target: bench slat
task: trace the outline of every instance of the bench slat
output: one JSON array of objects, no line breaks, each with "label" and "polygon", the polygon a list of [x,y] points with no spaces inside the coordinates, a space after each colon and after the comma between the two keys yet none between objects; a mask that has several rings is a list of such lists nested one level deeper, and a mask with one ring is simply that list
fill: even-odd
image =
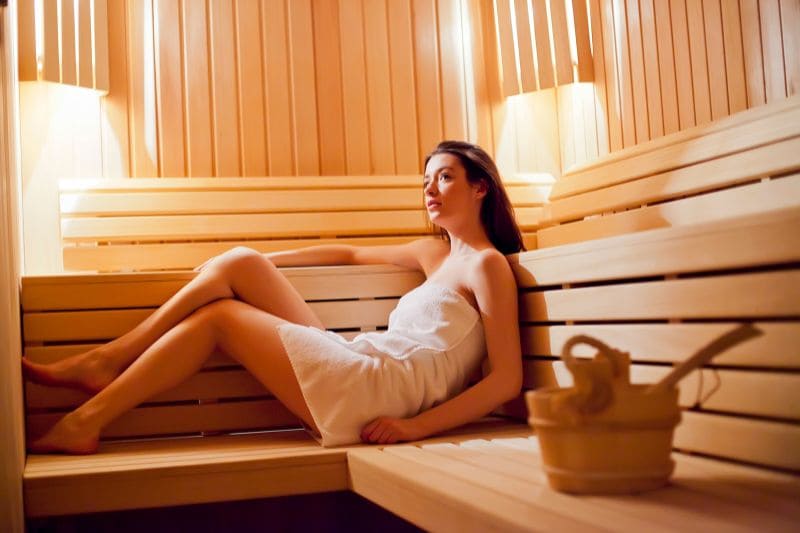
[{"label": "bench slat", "polygon": [[682,167],[747,149],[751,147],[775,142],[800,135],[800,98],[794,97],[794,105],[779,114],[770,115],[747,123],[741,126],[720,130],[645,153],[614,161],[610,161],[600,167],[565,175],[554,184],[549,201],[558,200],[564,197],[630,181],[642,177]]},{"label": "bench slat", "polygon": [[773,272],[647,282],[556,290],[527,292],[521,295],[520,320],[529,322],[638,320],[723,318],[794,317],[800,315],[800,270]]},{"label": "bench slat", "polygon": [[[60,197],[60,209],[62,217],[83,216],[132,216],[247,213],[318,212],[385,210],[417,210],[424,204],[423,191],[417,184],[414,188],[364,189],[346,189],[291,191],[182,191],[119,193],[63,193]],[[509,187],[508,194],[513,204],[518,207],[543,205],[549,194],[549,186],[530,187]]]},{"label": "bench slat", "polygon": [[659,228],[693,224],[726,219],[796,207],[800,204],[800,174],[789,177],[777,178],[764,182],[733,188],[680,200],[645,207],[541,229],[536,235],[541,248]]},{"label": "bench slat", "polygon": [[800,472],[800,428],[796,423],[791,424],[696,412],[686,411],[682,413],[682,422],[676,429],[673,445],[678,449],[701,453]]},{"label": "bench slat", "polygon": [[[101,433],[101,438],[193,434],[204,432],[227,432],[242,430],[295,427],[300,427],[300,420],[276,399],[261,399],[245,401],[184,405],[149,406],[137,408],[127,412],[107,426]],[[62,417],[63,413],[28,414],[26,422],[30,435],[40,435]]]},{"label": "bench slat", "polygon": [[718,158],[622,184],[564,198],[549,204],[545,207],[545,223],[575,220],[595,213],[606,212],[640,206],[644,204],[671,200],[683,195],[697,194],[714,189],[738,184],[756,179],[787,173],[800,167],[800,139],[798,137]]},{"label": "bench slat", "polygon": [[[268,390],[246,370],[242,369],[219,371],[205,371],[195,374],[179,385],[147,400],[147,403],[162,402],[172,402],[198,400],[210,400],[255,397],[262,398],[270,394]],[[66,388],[44,386],[33,383],[28,383],[25,390],[26,404],[29,409],[60,409],[75,408],[90,398],[90,395],[80,391]]]},{"label": "bench slat", "polygon": [[[190,215],[127,217],[74,218],[61,220],[62,239],[67,242],[126,241],[152,241],[202,239],[233,239],[273,237],[360,236],[391,234],[423,234],[428,233],[425,210],[410,210],[304,213],[300,216],[295,213],[213,215],[194,216]],[[515,209],[518,224],[523,230],[536,228],[541,217],[541,207],[520,207]]]},{"label": "bench slat", "polygon": [[[615,348],[629,353],[634,361],[653,363],[674,363],[683,360],[713,340],[738,326],[739,322],[716,323],[627,324],[583,324],[577,325],[525,326],[521,327],[523,354],[530,356],[560,356],[568,339],[581,334],[597,338]],[[789,369],[800,369],[800,344],[796,343],[800,335],[800,321],[786,322],[755,322],[754,326],[761,330],[763,334],[731,348],[712,360],[715,367],[747,367]],[[591,357],[596,353],[594,349],[578,345],[572,353],[577,356]]]},{"label": "bench slat", "polygon": [[800,261],[800,233],[794,230],[800,226],[800,209],[793,208],[781,211],[694,225],[665,228],[536,250],[520,255],[514,269],[518,285],[524,287],[630,278],[711,270],[736,269],[747,267]]},{"label": "bench slat", "polygon": [[[76,276],[66,279],[57,277],[25,278],[22,305],[26,312],[32,311],[110,309],[159,306],[198,274],[191,272],[175,272],[155,277],[137,274],[96,276]],[[397,297],[401,296],[424,281],[424,275],[419,272],[388,265],[367,266],[342,268],[311,267],[305,268],[286,268],[280,270],[307,301],[339,299]]]},{"label": "bench slat", "polygon": [[[705,410],[800,421],[800,373],[789,373],[702,369],[702,379],[699,370],[693,371],[680,382],[679,404],[685,408],[694,406],[699,399],[705,399],[699,407]],[[524,387],[532,389],[543,387],[572,387],[573,381],[572,376],[562,361],[525,360],[525,370]],[[672,370],[672,366],[660,366],[633,364],[630,369],[631,383],[648,384],[657,382]]]},{"label": "bench slat", "polygon": [[[44,313],[28,313],[23,316],[26,342],[78,341],[112,339],[126,333],[150,315],[155,309],[129,309],[131,310],[75,311]],[[378,327],[387,325],[388,316],[397,303],[397,299],[383,299],[379,300],[359,300],[335,302],[313,302],[308,304],[328,329],[345,328]]]}]

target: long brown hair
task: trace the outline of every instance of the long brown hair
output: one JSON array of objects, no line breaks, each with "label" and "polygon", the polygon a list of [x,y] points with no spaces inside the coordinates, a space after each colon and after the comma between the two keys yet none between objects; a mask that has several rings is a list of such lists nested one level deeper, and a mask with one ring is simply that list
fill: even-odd
[{"label": "long brown hair", "polygon": [[[457,156],[465,170],[468,181],[473,184],[485,183],[487,190],[482,202],[480,215],[481,221],[489,239],[498,251],[506,255],[526,250],[518,227],[511,204],[501,180],[498,169],[492,159],[483,149],[476,145],[461,141],[451,141],[447,140],[440,143],[425,159],[423,168],[427,168],[428,161],[436,154],[448,153]],[[442,238],[446,240],[450,237],[444,229],[438,228]]]}]

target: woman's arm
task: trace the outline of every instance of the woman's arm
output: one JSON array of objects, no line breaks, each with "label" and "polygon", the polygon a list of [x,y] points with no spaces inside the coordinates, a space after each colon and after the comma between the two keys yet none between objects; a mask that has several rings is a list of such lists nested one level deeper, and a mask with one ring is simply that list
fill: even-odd
[{"label": "woman's arm", "polygon": [[392,264],[422,271],[421,265],[434,239],[419,239],[408,243],[397,245],[365,246],[344,245],[320,245],[285,251],[265,253],[264,256],[271,260],[277,267],[304,266],[343,265],[356,264]]},{"label": "woman's arm", "polygon": [[[362,432],[362,439],[369,442],[394,442],[398,440],[416,440],[478,419],[488,414],[499,406],[519,395],[522,387],[522,366],[517,303],[517,286],[510,267],[505,257],[498,253],[485,256],[472,284],[473,291],[481,313],[491,371],[480,381],[455,397],[412,418],[403,420],[386,417],[377,419],[366,426]],[[391,435],[398,437],[392,441]]]}]

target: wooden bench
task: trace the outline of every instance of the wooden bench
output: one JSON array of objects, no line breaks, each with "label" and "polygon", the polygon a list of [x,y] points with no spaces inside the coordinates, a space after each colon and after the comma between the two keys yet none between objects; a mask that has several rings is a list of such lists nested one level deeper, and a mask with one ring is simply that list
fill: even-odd
[{"label": "wooden bench", "polygon": [[[571,197],[572,178],[589,169],[577,169],[557,183],[553,204],[546,204],[537,237],[545,247],[512,257],[519,286],[526,389],[570,381],[557,357],[568,337],[584,332],[632,354],[634,381],[654,381],[674,363],[743,320],[755,322],[766,334],[731,350],[681,384],[681,402],[687,409],[675,436],[677,469],[672,487],[640,498],[579,498],[558,494],[543,485],[534,436],[522,421],[526,414],[519,400],[498,412],[517,416],[517,423],[490,419],[428,442],[391,446],[358,446],[324,451],[296,428],[298,423],[244,372],[217,356],[196,378],[128,414],[108,429],[107,436],[192,434],[197,438],[102,443],[101,454],[91,457],[29,456],[24,479],[27,514],[34,516],[255,497],[349,488],[423,527],[438,530],[460,525],[464,528],[535,529],[549,527],[632,529],[641,527],[703,529],[721,525],[748,526],[763,518],[767,527],[783,528],[800,514],[797,501],[800,442],[798,396],[800,319],[800,202],[791,173],[800,167],[789,150],[727,182],[704,186],[695,198],[679,199],[662,180],[665,197],[655,197],[655,207],[721,198],[738,188],[750,200],[753,185],[765,185],[769,200],[747,215],[737,209],[738,194],[723,215],[678,223],[630,226],[629,231],[583,230],[596,219],[621,220],[630,212],[646,213],[653,205],[617,212],[603,204],[581,215],[560,216],[557,205]],[[189,279],[191,272],[33,276],[22,280],[26,353],[39,360],[52,360],[123,333]],[[774,107],[754,109],[701,130],[685,132],[606,158],[591,169],[603,180],[605,166],[618,182],[596,185],[589,179],[577,196],[656,177],[704,175],[744,168],[740,153],[760,162],[769,146],[797,140],[797,133],[786,136],[780,125],[798,108],[796,99]],[[387,266],[290,269],[284,271],[330,327],[348,333],[382,327],[398,296],[421,281],[419,274]],[[27,386],[29,425],[46,424],[81,398],[74,393]],[[209,433],[272,428],[281,432],[218,437]],[[645,171],[626,175],[618,169],[638,157]],[[548,239],[579,226],[577,237]],[[115,248],[101,238],[85,249]],[[150,259],[142,268],[170,268]],[[746,508],[733,513],[732,506],[751,500]],[[708,397],[718,377],[721,386]],[[132,246],[161,246],[150,241]],[[100,482],[103,498],[96,499]]]},{"label": "wooden bench", "polygon": [[[329,243],[371,245],[407,242],[428,233],[420,176],[342,176],[250,178],[173,178],[109,180],[61,180],[60,185],[61,230],[65,271],[146,271],[172,269],[190,269],[209,258],[235,246],[243,245],[265,252]],[[540,174],[517,175],[507,180],[507,188],[528,248],[536,248],[535,231],[552,184],[552,176]]]}]

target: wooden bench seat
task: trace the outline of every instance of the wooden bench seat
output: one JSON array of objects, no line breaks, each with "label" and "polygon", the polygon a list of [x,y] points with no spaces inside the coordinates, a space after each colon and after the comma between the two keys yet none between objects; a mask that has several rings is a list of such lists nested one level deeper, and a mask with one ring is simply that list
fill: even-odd
[{"label": "wooden bench seat", "polygon": [[[263,252],[330,243],[372,245],[400,243],[415,239],[428,232],[420,175],[404,176],[341,176],[249,178],[173,178],[110,180],[61,180],[59,186],[64,266],[66,270],[117,271],[144,271],[191,268],[234,246],[245,245]],[[552,176],[539,174],[517,175],[505,181],[528,248],[535,248],[535,230],[552,184]]]},{"label": "wooden bench seat", "polygon": [[675,453],[676,469],[669,487],[633,496],[575,496],[556,492],[549,488],[543,472],[537,437],[479,439],[457,443],[419,444],[352,450],[348,456],[352,490],[424,529],[434,531],[661,531],[795,531],[800,513],[800,480],[794,476]]}]

